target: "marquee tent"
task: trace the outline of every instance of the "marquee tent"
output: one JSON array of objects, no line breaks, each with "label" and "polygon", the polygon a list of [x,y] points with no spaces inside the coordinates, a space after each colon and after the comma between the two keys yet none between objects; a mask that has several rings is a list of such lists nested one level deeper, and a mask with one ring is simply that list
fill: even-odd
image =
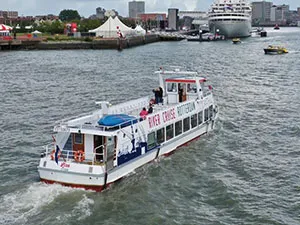
[{"label": "marquee tent", "polygon": [[97,28],[93,30],[89,30],[89,32],[93,32],[96,33],[96,36],[101,36],[104,38],[117,38],[119,37],[119,33],[121,33],[123,37],[126,36],[135,35],[135,31],[132,28],[128,27],[120,21],[118,17],[115,17],[114,19],[111,17],[109,17],[107,21],[104,24]]},{"label": "marquee tent", "polygon": [[34,31],[30,33],[35,34],[40,34],[43,33],[37,30]]},{"label": "marquee tent", "polygon": [[145,30],[139,25],[137,25],[135,29],[135,31],[137,35],[142,35],[140,36],[146,35],[146,30]]},{"label": "marquee tent", "polygon": [[0,24],[0,31],[11,31],[13,28],[9,26],[4,24]]}]

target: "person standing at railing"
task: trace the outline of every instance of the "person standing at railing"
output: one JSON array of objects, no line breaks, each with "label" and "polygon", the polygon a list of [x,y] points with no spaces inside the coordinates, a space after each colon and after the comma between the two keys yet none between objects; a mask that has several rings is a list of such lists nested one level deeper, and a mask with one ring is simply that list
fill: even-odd
[{"label": "person standing at railing", "polygon": [[154,94],[155,98],[155,104],[158,104],[159,102],[160,90],[157,88],[152,90]]},{"label": "person standing at railing", "polygon": [[148,110],[148,114],[151,114],[153,112],[153,108],[151,103],[150,102]]},{"label": "person standing at railing", "polygon": [[148,115],[148,112],[145,107],[144,107],[140,113],[141,114],[139,114],[142,119],[145,120],[147,115]]},{"label": "person standing at railing", "polygon": [[162,103],[163,105],[163,91],[162,87],[159,87],[158,91],[159,89],[158,97],[159,97],[158,101],[160,101],[157,103]]}]

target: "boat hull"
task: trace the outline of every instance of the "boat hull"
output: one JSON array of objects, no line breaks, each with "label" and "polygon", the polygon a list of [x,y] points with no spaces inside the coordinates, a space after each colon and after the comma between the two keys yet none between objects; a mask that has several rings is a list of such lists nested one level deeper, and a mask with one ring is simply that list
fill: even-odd
[{"label": "boat hull", "polygon": [[56,165],[55,161],[45,158],[41,158],[38,168],[40,179],[43,182],[51,184],[56,183],[75,188],[83,188],[87,190],[91,190],[101,192],[113,183],[119,180],[132,172],[136,169],[156,159],[160,156],[167,156],[174,152],[177,149],[199,138],[203,135],[214,129],[215,123],[215,119],[218,117],[216,113],[214,119],[206,122],[198,126],[191,130],[183,136],[181,136],[169,143],[166,143],[158,148],[156,148],[141,156],[124,164],[109,171],[105,175],[104,171],[104,167],[99,168],[99,166],[83,165],[72,162],[59,162]]},{"label": "boat hull", "polygon": [[277,55],[278,54],[284,54],[288,52],[284,50],[272,49],[264,49],[265,54]]},{"label": "boat hull", "polygon": [[216,33],[218,29],[219,30],[219,34],[223,35],[227,38],[234,38],[234,37],[238,38],[243,37],[247,37],[251,36],[251,30],[252,32],[251,24],[250,20],[238,21],[219,21],[209,20],[209,24],[210,30],[212,33]]}]

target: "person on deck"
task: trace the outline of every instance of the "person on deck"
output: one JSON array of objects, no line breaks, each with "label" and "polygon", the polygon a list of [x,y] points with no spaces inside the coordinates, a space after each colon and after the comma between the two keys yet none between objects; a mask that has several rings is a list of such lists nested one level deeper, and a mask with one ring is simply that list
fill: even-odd
[{"label": "person on deck", "polygon": [[157,88],[158,89],[154,89],[152,90],[154,94],[155,98],[155,104],[158,104],[159,102],[160,90]]},{"label": "person on deck", "polygon": [[183,102],[183,89],[180,85],[178,89],[179,98],[179,102]]},{"label": "person on deck", "polygon": [[159,97],[158,101],[160,101],[158,102],[163,104],[163,91],[162,87],[159,87],[159,96],[157,97]]},{"label": "person on deck", "polygon": [[152,104],[149,104],[148,113],[149,114],[153,113],[153,109]]},{"label": "person on deck", "polygon": [[139,116],[140,114],[140,116],[143,120],[147,118],[146,117],[148,114],[148,112],[145,107],[144,107],[140,113]]}]

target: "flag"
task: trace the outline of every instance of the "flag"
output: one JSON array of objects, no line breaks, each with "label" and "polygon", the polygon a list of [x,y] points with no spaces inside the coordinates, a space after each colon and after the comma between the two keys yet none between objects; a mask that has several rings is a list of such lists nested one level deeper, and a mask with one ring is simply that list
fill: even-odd
[{"label": "flag", "polygon": [[226,9],[233,10],[233,7],[230,5],[225,5],[224,9],[225,8]]},{"label": "flag", "polygon": [[55,161],[58,165],[58,155],[60,150],[58,145],[56,145],[55,157]]}]

